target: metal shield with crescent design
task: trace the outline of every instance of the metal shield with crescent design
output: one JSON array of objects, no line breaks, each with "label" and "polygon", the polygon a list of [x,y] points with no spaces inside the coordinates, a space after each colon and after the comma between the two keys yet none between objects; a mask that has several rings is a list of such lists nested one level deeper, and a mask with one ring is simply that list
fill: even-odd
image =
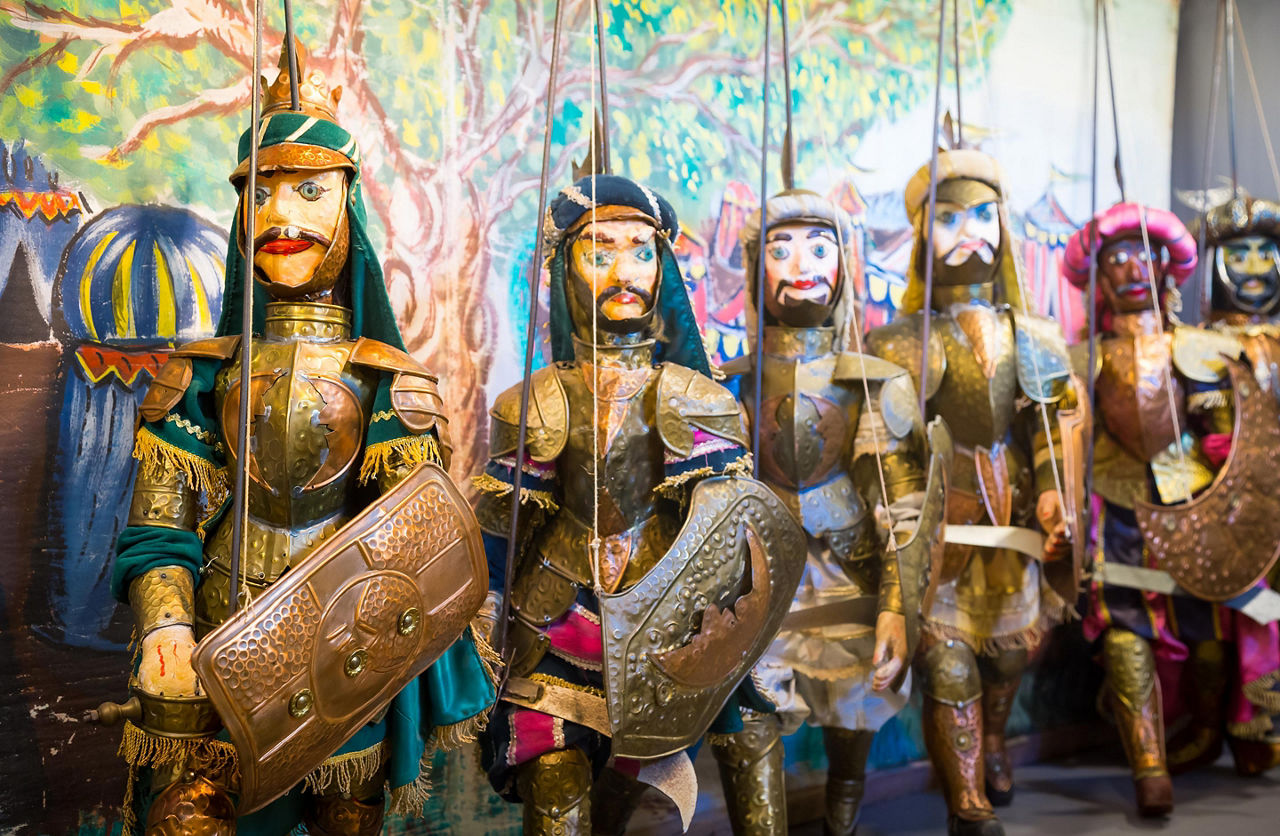
[{"label": "metal shield with crescent design", "polygon": [[237,749],[241,778],[238,812],[242,815],[261,808],[289,790],[373,718],[408,683],[433,663],[463,632],[487,595],[487,568],[479,528],[470,506],[445,471],[428,462],[359,514],[258,597],[199,642],[192,663]]},{"label": "metal shield with crescent design", "polygon": [[1161,568],[1168,572],[1183,589],[1204,600],[1226,601],[1250,589],[1280,559],[1280,407],[1256,381],[1248,366],[1236,360],[1227,360],[1236,405],[1231,450],[1211,485],[1188,502],[1166,507],[1138,501],[1134,511],[1147,546]]},{"label": "metal shield with crescent design", "polygon": [[606,696],[615,757],[659,758],[690,746],[703,735],[730,695],[767,649],[789,609],[806,561],[806,534],[770,488],[748,477],[727,476],[704,479],[693,489],[689,512],[680,534],[662,559],[630,590],[600,597]]}]

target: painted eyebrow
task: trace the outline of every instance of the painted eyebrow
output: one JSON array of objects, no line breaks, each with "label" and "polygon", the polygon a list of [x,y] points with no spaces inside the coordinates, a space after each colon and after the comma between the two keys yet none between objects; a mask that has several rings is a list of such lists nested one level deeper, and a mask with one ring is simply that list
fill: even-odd
[{"label": "painted eyebrow", "polygon": [[823,237],[835,241],[835,236],[832,230],[819,227],[810,230],[807,237],[810,238],[814,238]]},{"label": "painted eyebrow", "polygon": [[769,234],[766,240],[767,242],[778,241],[791,241],[792,237],[789,232],[781,231],[777,231]]},{"label": "painted eyebrow", "polygon": [[592,230],[581,237],[587,240],[591,240],[600,243],[610,244],[615,243],[615,239],[607,233]]},{"label": "painted eyebrow", "polygon": [[632,243],[637,244],[643,244],[648,243],[653,240],[655,234],[655,230],[650,229],[633,237]]}]

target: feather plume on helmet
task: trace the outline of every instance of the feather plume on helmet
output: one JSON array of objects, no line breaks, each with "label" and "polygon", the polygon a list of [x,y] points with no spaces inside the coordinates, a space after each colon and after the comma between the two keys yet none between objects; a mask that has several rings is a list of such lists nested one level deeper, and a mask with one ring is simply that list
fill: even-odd
[{"label": "feather plume on helmet", "polygon": [[[996,255],[996,300],[1020,308],[1021,302],[1017,269],[1017,252],[1013,242],[1003,186],[1002,169],[994,158],[976,149],[939,150],[937,163],[938,201],[944,200],[949,189],[962,193],[966,191],[981,191],[998,205],[1000,242]],[[904,201],[913,229],[913,247],[906,274],[907,286],[899,311],[903,315],[921,311],[926,305],[924,279],[929,230],[927,228],[930,179],[930,166],[927,162],[912,177],[905,188]],[[934,252],[935,260],[946,254]]]},{"label": "feather plume on helmet", "polygon": [[[767,220],[764,235],[783,224],[809,224],[828,227],[835,234],[839,249],[839,263],[829,324],[836,329],[835,350],[845,351],[851,340],[851,329],[856,321],[858,301],[851,286],[857,254],[857,232],[849,215],[832,201],[814,192],[801,189],[791,189],[776,194],[766,202]],[[755,298],[762,236],[759,210],[755,210],[745,220],[739,239],[743,250],[746,282],[745,313],[749,346],[754,350],[759,301]]]}]

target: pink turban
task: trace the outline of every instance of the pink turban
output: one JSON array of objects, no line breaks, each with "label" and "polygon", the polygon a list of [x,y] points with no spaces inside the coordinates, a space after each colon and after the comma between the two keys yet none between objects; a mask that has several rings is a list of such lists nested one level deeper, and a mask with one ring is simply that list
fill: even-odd
[{"label": "pink turban", "polygon": [[1069,240],[1062,266],[1062,273],[1074,287],[1087,289],[1090,266],[1090,240],[1092,229],[1096,224],[1099,250],[1113,239],[1143,234],[1141,216],[1145,214],[1147,230],[1154,256],[1163,248],[1167,256],[1164,265],[1166,273],[1180,285],[1193,273],[1197,260],[1197,246],[1185,226],[1174,214],[1165,210],[1140,206],[1135,203],[1119,203],[1097,215],[1095,221],[1076,231]]}]

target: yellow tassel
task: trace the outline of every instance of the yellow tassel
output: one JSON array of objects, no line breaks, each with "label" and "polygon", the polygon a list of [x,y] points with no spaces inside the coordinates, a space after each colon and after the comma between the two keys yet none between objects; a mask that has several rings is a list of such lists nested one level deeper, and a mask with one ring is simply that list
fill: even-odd
[{"label": "yellow tassel", "polygon": [[[482,473],[472,478],[472,484],[478,491],[499,497],[509,495],[513,489],[512,485],[486,473]],[[549,513],[557,512],[559,507],[551,493],[522,487],[521,492],[521,504],[532,502]]]},{"label": "yellow tassel", "polygon": [[750,475],[752,470],[752,461],[750,455],[746,455],[731,462],[719,471],[709,466],[687,471],[668,477],[654,489],[655,493],[677,501],[682,500],[684,487],[691,481],[719,475],[730,476]]},{"label": "yellow tassel", "polygon": [[467,743],[474,742],[477,738],[479,733],[486,728],[488,721],[487,713],[482,712],[457,723],[436,727],[432,734],[430,749],[450,750],[459,748]]},{"label": "yellow tassel", "polygon": [[192,489],[207,496],[209,504],[217,506],[228,491],[227,470],[202,457],[169,443],[144,426],[138,432],[132,456],[139,461],[141,468],[161,477],[174,471],[181,472]]},{"label": "yellow tassel", "polygon": [[413,782],[391,789],[388,812],[393,815],[402,815],[416,817],[421,817],[423,808],[429,799],[431,787],[430,775],[431,761],[433,750],[428,746],[420,760],[418,777]]},{"label": "yellow tassel", "polygon": [[480,632],[471,627],[472,635],[478,655],[489,679],[496,689],[499,683],[499,677],[498,672],[503,668],[503,661],[500,655]]},{"label": "yellow tassel", "polygon": [[367,447],[359,476],[359,484],[365,484],[374,479],[381,473],[390,473],[394,467],[407,466],[413,469],[426,462],[443,463],[435,435],[428,433],[418,436],[408,436],[377,443]]}]

